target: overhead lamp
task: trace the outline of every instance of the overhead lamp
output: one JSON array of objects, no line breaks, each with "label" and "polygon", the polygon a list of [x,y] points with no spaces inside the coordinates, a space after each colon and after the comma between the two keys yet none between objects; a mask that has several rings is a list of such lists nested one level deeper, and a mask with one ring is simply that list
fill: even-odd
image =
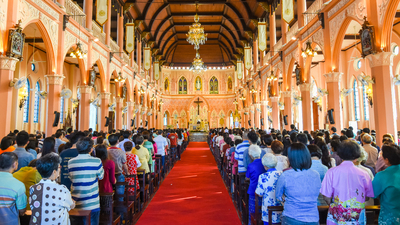
[{"label": "overhead lamp", "polygon": [[237,99],[235,98],[234,102],[232,103],[236,105],[238,104],[238,103]]},{"label": "overhead lamp", "polygon": [[79,40],[79,42],[76,43],[76,47],[75,49],[71,51],[70,55],[73,59],[74,58],[82,59],[87,57],[87,52],[82,49],[82,45]]},{"label": "overhead lamp", "polygon": [[155,95],[153,94],[151,98],[150,99],[151,101],[155,101],[156,99]]},{"label": "overhead lamp", "polygon": [[139,91],[139,92],[141,95],[145,94],[145,91],[142,86],[140,90]]},{"label": "overhead lamp", "polygon": [[118,77],[114,79],[116,83],[117,81],[119,83],[120,82],[124,82],[126,78],[122,77],[122,73],[120,71],[118,74]]},{"label": "overhead lamp", "polygon": [[243,108],[245,108],[245,103],[246,97],[242,94],[240,98],[238,99],[241,100],[243,104]]},{"label": "overhead lamp", "polygon": [[269,77],[266,79],[269,81],[275,81],[279,79],[275,76],[273,71],[271,71],[271,73]]},{"label": "overhead lamp", "polygon": [[254,87],[253,85],[252,88],[250,91],[251,94],[257,93],[257,91]]},{"label": "overhead lamp", "polygon": [[160,106],[164,104],[163,100],[161,99],[159,103],[158,103]]},{"label": "overhead lamp", "polygon": [[202,72],[200,71],[205,71],[207,70],[207,66],[204,63],[200,57],[200,55],[197,49],[196,52],[196,59],[195,57],[192,63],[192,64],[189,69],[190,71],[194,71],[198,73]]},{"label": "overhead lamp", "polygon": [[310,41],[307,41],[305,50],[302,49],[302,54],[301,54],[303,58],[305,58],[309,56],[312,57],[314,57],[318,55],[317,51],[316,51],[312,48],[311,43]]},{"label": "overhead lamp", "polygon": [[[194,19],[195,23],[192,24],[192,26],[189,26],[189,32],[186,34],[187,38],[186,40],[192,45],[194,45],[194,49],[198,50],[199,49],[199,45],[204,44],[205,44],[205,41],[207,41],[207,34],[204,33],[204,27],[201,27],[201,23],[199,23],[199,17],[197,13],[195,14]],[[197,12],[198,5],[196,2],[196,12]]]}]

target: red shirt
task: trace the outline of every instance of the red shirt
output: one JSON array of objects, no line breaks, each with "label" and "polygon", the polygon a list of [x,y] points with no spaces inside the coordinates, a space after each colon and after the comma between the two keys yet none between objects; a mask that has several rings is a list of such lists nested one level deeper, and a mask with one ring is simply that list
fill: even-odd
[{"label": "red shirt", "polygon": [[115,183],[115,166],[114,161],[106,159],[108,160],[102,161],[104,172],[104,178],[101,180],[99,180],[99,193],[112,193],[113,191],[112,185]]},{"label": "red shirt", "polygon": [[167,137],[169,138],[171,143],[171,147],[176,147],[177,145],[177,141],[178,137],[176,133],[172,133]]}]

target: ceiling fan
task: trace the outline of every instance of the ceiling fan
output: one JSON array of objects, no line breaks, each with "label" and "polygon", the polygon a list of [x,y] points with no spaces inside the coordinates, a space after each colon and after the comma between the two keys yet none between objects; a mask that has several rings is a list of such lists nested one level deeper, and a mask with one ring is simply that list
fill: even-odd
[{"label": "ceiling fan", "polygon": [[36,42],[36,28],[34,31],[34,39],[32,55],[32,61],[29,63],[34,64],[42,62],[47,62],[45,61],[37,61],[34,59]]}]

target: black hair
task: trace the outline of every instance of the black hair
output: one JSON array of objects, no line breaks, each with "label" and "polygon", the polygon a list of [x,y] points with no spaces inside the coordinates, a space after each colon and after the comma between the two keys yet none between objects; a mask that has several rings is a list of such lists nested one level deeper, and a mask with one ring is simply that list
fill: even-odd
[{"label": "black hair", "polygon": [[92,149],[94,143],[92,139],[89,137],[83,137],[85,138],[81,138],[76,144],[77,149],[79,154],[88,154]]},{"label": "black hair", "polygon": [[332,127],[331,130],[331,131],[335,133],[336,131],[337,133],[337,131],[336,127]]},{"label": "black hair", "polygon": [[13,139],[11,137],[7,136],[5,138],[4,136],[2,140],[1,141],[1,150],[5,150],[11,146],[13,145]]},{"label": "black hair", "polygon": [[349,139],[348,138],[348,137],[344,135],[340,136],[340,141],[342,142]]},{"label": "black hair", "polygon": [[125,152],[130,152],[132,150],[133,146],[132,142],[128,141],[124,143],[124,146]]},{"label": "black hair", "polygon": [[67,133],[71,134],[73,130],[71,127],[67,129]]},{"label": "black hair", "polygon": [[48,137],[44,139],[41,152],[42,152],[41,158],[42,157],[52,152],[56,153],[55,152],[55,139],[51,137]]},{"label": "black hair", "polygon": [[292,143],[297,142],[297,135],[299,135],[295,132],[294,132],[290,134],[290,139]]},{"label": "black hair", "polygon": [[337,152],[337,151],[340,147],[341,144],[340,141],[341,140],[333,139],[330,144],[331,144],[332,151]]},{"label": "black hair", "polygon": [[128,139],[131,134],[131,132],[127,130],[122,132],[122,137],[123,135],[124,139]]},{"label": "black hair", "polygon": [[52,174],[55,169],[57,171],[61,162],[61,157],[56,154],[48,154],[45,156],[43,156],[37,160],[36,164],[36,168],[42,177],[43,178],[49,178]]},{"label": "black hair", "polygon": [[241,139],[236,139],[234,142],[236,146],[243,142],[243,140]]},{"label": "black hair", "polygon": [[269,134],[262,136],[262,139],[265,145],[270,146],[271,146],[272,142],[274,141],[273,137]]},{"label": "black hair", "polygon": [[63,131],[58,130],[55,135],[56,139],[57,138],[61,137],[63,133],[61,132]]},{"label": "black hair", "polygon": [[70,140],[70,141],[72,145],[77,143],[81,137],[82,138],[86,136],[85,135],[83,132],[77,132],[72,134],[71,133]]},{"label": "black hair", "polygon": [[329,150],[323,138],[318,138],[315,140],[317,140],[315,144],[321,149],[322,153],[321,161],[323,165],[327,166],[329,168],[333,167],[332,166],[331,159],[329,154]]},{"label": "black hair", "polygon": [[102,161],[107,160],[108,157],[108,153],[106,145],[100,144],[95,147],[96,155],[96,157],[101,159]]},{"label": "black hair", "polygon": [[16,161],[18,161],[18,155],[13,152],[5,152],[0,155],[0,170],[7,170],[11,168]]},{"label": "black hair", "polygon": [[29,140],[29,135],[26,131],[22,131],[18,133],[16,137],[16,141],[18,146],[23,146],[27,144]]},{"label": "black hair", "polygon": [[140,145],[142,145],[144,141],[144,140],[143,136],[139,136],[139,134],[136,138],[135,142],[136,146],[135,147],[137,150],[140,149]]},{"label": "black hair", "polygon": [[99,136],[96,140],[97,145],[99,145],[103,144],[104,140],[105,139],[101,136]]},{"label": "black hair", "polygon": [[346,131],[345,135],[349,138],[354,138],[354,134],[352,129],[351,131],[350,129]]},{"label": "black hair", "polygon": [[256,144],[258,140],[258,135],[253,131],[252,131],[248,133],[247,136],[251,143]]},{"label": "black hair", "polygon": [[306,170],[310,168],[311,166],[311,157],[310,153],[308,149],[304,144],[300,143],[293,143],[288,149],[288,158],[291,166],[295,171],[302,170]]},{"label": "black hair", "polygon": [[27,150],[31,149],[36,150],[36,149],[38,146],[38,141],[35,139],[31,139],[25,149]]},{"label": "black hair", "polygon": [[322,155],[322,151],[317,145],[313,144],[310,144],[312,145],[308,145],[307,147],[310,153],[311,157],[319,157],[317,158],[321,159],[323,154]]},{"label": "black hair", "polygon": [[307,134],[303,133],[301,133],[297,135],[297,141],[304,144],[305,145],[307,145],[308,141],[308,139]]},{"label": "black hair", "polygon": [[291,124],[290,127],[293,131],[295,128],[296,128],[294,124]]},{"label": "black hair", "polygon": [[109,134],[108,140],[110,145],[113,146],[117,144],[119,140],[119,138],[117,134],[111,134],[110,136]]},{"label": "black hair", "polygon": [[382,148],[382,156],[384,159],[388,159],[389,163],[392,165],[399,165],[400,163],[400,147],[394,144],[389,144],[391,145],[384,145]]},{"label": "black hair", "polygon": [[341,143],[340,148],[336,149],[337,153],[341,159],[346,160],[353,160],[358,159],[361,155],[361,151],[360,146],[356,143],[352,141],[348,140],[346,140]]}]

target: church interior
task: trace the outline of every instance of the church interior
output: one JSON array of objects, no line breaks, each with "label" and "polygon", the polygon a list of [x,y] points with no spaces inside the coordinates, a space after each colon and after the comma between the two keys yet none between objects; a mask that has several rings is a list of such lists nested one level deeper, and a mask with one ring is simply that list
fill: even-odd
[{"label": "church interior", "polygon": [[[178,153],[170,144],[164,156],[153,152],[153,169],[142,177],[139,197],[132,200],[130,215],[121,215],[116,221],[112,205],[107,207],[110,222],[99,224],[157,224],[156,217],[178,224],[227,224],[261,224],[266,221],[247,211],[249,198],[243,190],[244,178],[234,174],[230,156],[215,139],[220,135],[222,142],[227,145],[223,132],[233,136],[240,135],[245,140],[247,133],[256,132],[262,141],[264,135],[291,134],[290,131],[313,134],[330,132],[341,137],[351,128],[355,140],[363,144],[361,136],[367,130],[376,136],[373,142],[378,146],[384,146],[386,133],[397,145],[400,117],[400,0],[165,0],[1,0],[0,8],[0,105],[7,107],[0,111],[0,137],[18,137],[20,130],[41,138],[54,136],[57,146],[58,132],[67,134],[90,131],[90,138],[94,135],[108,137],[117,133],[123,139],[125,131],[131,132],[129,138],[149,132],[151,136],[164,134],[170,143],[170,133],[180,132],[185,138]],[[192,197],[202,207],[227,208],[219,216],[206,214],[201,222],[185,216],[179,220],[170,215],[174,211],[165,209],[170,204],[187,211]],[[166,184],[182,185],[175,191],[181,191],[193,175],[206,182],[220,181],[207,192],[197,189],[173,199],[156,197],[179,195],[173,190],[167,190]],[[209,171],[209,177],[195,169],[196,156],[202,164],[218,164]],[[369,209],[368,221],[379,212],[376,202]],[[201,194],[217,199],[215,203],[202,202]],[[76,210],[70,216],[90,218]],[[200,145],[195,136],[205,142]],[[190,153],[194,149],[207,151]],[[388,224],[400,224],[398,214],[397,221]],[[194,217],[197,209],[191,209]],[[237,145],[232,143],[236,153]]]}]

